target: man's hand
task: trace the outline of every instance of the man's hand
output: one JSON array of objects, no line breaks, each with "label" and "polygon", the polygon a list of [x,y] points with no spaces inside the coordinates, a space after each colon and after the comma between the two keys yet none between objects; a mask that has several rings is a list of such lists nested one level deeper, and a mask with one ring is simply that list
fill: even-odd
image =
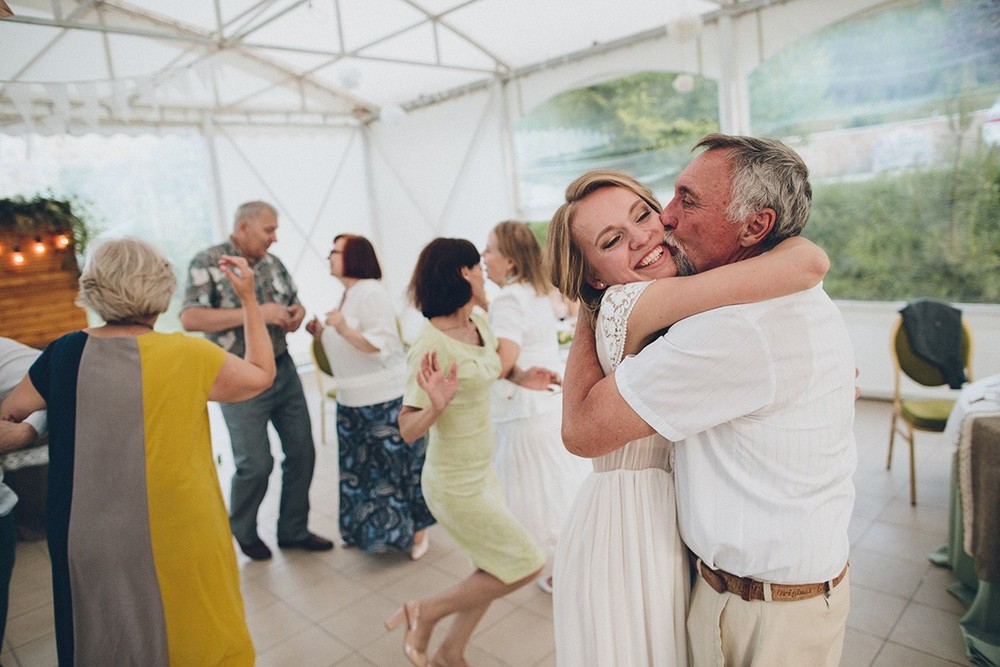
[{"label": "man's hand", "polygon": [[5,452],[20,448],[28,445],[35,441],[38,437],[36,430],[31,424],[24,422],[18,423],[7,421],[0,421],[0,452]]},{"label": "man's hand", "polygon": [[287,307],[288,321],[285,331],[289,333],[296,331],[300,326],[305,317],[306,313],[305,307],[298,303],[297,303]]},{"label": "man's hand", "polygon": [[261,304],[261,310],[266,324],[277,326],[283,330],[289,331],[288,327],[290,327],[291,319],[288,307],[273,302]]}]

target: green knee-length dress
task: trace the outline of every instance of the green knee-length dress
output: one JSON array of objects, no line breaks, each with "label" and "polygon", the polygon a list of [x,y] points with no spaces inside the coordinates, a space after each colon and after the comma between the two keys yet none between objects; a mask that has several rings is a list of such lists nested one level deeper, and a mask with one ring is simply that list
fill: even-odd
[{"label": "green knee-length dress", "polygon": [[501,370],[496,339],[485,319],[474,313],[472,317],[484,344],[480,346],[467,344],[451,338],[428,323],[410,349],[408,355],[408,380],[403,404],[419,409],[430,407],[429,397],[417,384],[416,377],[424,353],[435,349],[441,368],[446,372],[457,362],[458,386],[454,398],[431,427],[421,482],[426,503],[434,516],[476,567],[509,584],[530,575],[545,564],[545,556],[538,544],[509,511],[504,494],[492,465],[494,442],[490,413],[490,391]]}]

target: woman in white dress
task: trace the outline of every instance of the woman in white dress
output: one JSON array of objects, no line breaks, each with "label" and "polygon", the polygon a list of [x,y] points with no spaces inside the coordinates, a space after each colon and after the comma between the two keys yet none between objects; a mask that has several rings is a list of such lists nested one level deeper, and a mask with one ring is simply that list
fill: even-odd
[{"label": "woman in white dress", "polygon": [[[535,538],[551,563],[560,532],[579,489],[592,468],[589,461],[571,454],[564,448],[561,437],[562,395],[525,389],[502,378],[493,385],[491,411],[495,441],[493,463],[511,511]],[[488,278],[502,289],[489,303],[489,321],[499,342],[498,351],[504,373],[516,364],[522,368],[535,366],[557,370],[561,369],[556,322],[548,292],[552,288],[544,274],[541,249],[533,233],[523,222],[505,221],[493,227],[482,255]],[[547,592],[552,591],[552,577],[544,572],[538,579],[538,585]]]},{"label": "woman in white dress", "polygon": [[[594,470],[581,489],[559,543],[554,564],[554,621],[558,666],[594,665],[630,667],[687,665],[688,657],[685,622],[690,582],[687,558],[677,527],[672,464],[673,444],[656,434],[613,449],[599,442],[583,455],[592,456]],[[658,215],[661,208],[651,191],[626,174],[603,170],[585,173],[567,188],[566,202],[553,217],[547,242],[552,281],[567,298],[582,301],[581,316],[594,325],[599,360],[605,373],[611,373],[625,355],[634,354],[666,327],[687,316],[716,307],[780,296],[813,286],[821,280],[829,265],[824,251],[802,238],[790,239],[767,254],[696,275],[673,278],[691,271],[680,250],[667,245]]]}]

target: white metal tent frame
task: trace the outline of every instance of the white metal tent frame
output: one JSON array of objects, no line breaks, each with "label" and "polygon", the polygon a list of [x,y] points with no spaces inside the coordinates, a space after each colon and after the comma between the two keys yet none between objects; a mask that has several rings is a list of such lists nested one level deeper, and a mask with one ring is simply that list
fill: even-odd
[{"label": "white metal tent frame", "polygon": [[[421,240],[453,230],[468,217],[467,188],[461,181],[477,153],[488,152],[492,163],[484,168],[502,192],[492,217],[522,217],[514,155],[514,122],[529,109],[560,91],[643,68],[696,72],[719,79],[722,130],[741,134],[750,128],[745,75],[771,53],[800,37],[842,18],[888,4],[889,0],[846,0],[833,6],[820,0],[683,0],[659,3],[658,24],[566,52],[546,44],[548,57],[528,62],[514,51],[500,53],[504,45],[486,31],[474,33],[459,20],[468,12],[484,10],[487,27],[501,18],[496,12],[526,12],[546,1],[436,0],[226,0],[196,3],[210,15],[184,22],[141,6],[160,6],[151,0],[9,0],[15,15],[0,21],[0,44],[8,26],[38,32],[35,52],[23,58],[0,78],[0,133],[158,131],[182,128],[196,129],[205,140],[213,179],[219,237],[228,234],[228,212],[234,203],[226,200],[218,154],[221,141],[239,149],[233,131],[277,127],[360,135],[372,237],[384,236],[394,208],[407,207],[422,223],[415,236]],[[451,128],[451,142],[463,146],[440,165],[451,172],[443,196],[417,192],[406,166],[412,159],[396,146],[401,134],[394,126],[405,115],[407,132],[441,133],[441,108],[475,119],[462,130]],[[349,90],[351,80],[330,67],[348,61],[360,68],[373,64],[399,66],[397,75],[458,72],[465,82],[451,87],[422,89],[414,96],[401,83],[398,94],[364,95]],[[63,74],[60,66],[41,79],[46,59],[65,65],[58,52],[75,34],[99,35],[97,54],[107,78],[104,88],[50,79]],[[333,48],[296,45],[294,33],[282,43],[270,40],[269,29],[298,16],[297,29],[308,30],[309,13],[322,1],[335,14]],[[364,38],[351,39],[345,29],[351,9],[375,12],[374,4],[403,8],[410,14]],[[132,45],[167,44],[172,50],[152,65],[135,66],[112,41],[116,37],[139,41]],[[387,56],[378,49],[405,35],[417,35],[428,42],[419,54]],[[580,3],[554,34],[573,33],[569,21],[601,19],[601,11],[586,17],[587,3]],[[317,228],[318,217],[308,223],[287,214],[283,217],[307,243]],[[465,64],[445,55],[446,35],[468,47]],[[641,26],[645,0],[630,0],[615,11],[633,13]],[[324,189],[327,199],[344,170],[335,168]],[[483,230],[460,229],[474,239]],[[268,178],[255,179],[267,193]],[[452,80],[429,78],[427,86]],[[296,250],[298,260],[305,260],[306,250]],[[241,160],[254,171],[248,156]],[[277,192],[267,195],[280,204]]]},{"label": "white metal tent frame", "polygon": [[[899,0],[624,0],[613,8],[594,0],[571,3],[556,0],[243,0],[21,0],[7,0],[16,16],[0,19],[0,134],[166,133],[181,128],[201,135],[211,166],[218,239],[229,233],[231,211],[248,196],[273,198],[281,210],[282,236],[276,251],[288,264],[311,311],[336,304],[325,256],[331,229],[366,234],[380,250],[388,287],[400,303],[418,248],[435,235],[455,235],[481,243],[495,221],[525,217],[519,200],[513,128],[520,117],[559,92],[644,70],[690,72],[719,80],[721,127],[730,132],[748,131],[746,76],[758,65],[796,40],[845,19],[898,4]],[[882,356],[868,344],[898,304],[847,305],[858,325],[861,378],[880,393]],[[336,26],[328,44],[278,43],[269,30],[321,5],[327,6]],[[354,39],[345,27],[366,22],[357,12],[368,5],[400,7],[409,17]],[[978,337],[996,341],[1000,328],[995,306],[973,306]],[[323,167],[304,177],[275,170],[295,171],[299,159],[318,149],[326,151]],[[549,33],[551,44],[523,52],[509,47],[519,20],[537,45]],[[174,50],[154,60],[142,50],[136,58],[115,45],[118,40]],[[308,359],[308,342],[297,333],[289,341],[301,361]],[[614,24],[617,31],[596,36],[597,26],[574,25],[577,20]],[[539,26],[558,9],[566,16],[547,33]],[[465,14],[483,10],[480,30],[471,27]],[[182,17],[181,6],[198,8],[207,18]],[[996,356],[982,355],[979,373],[996,366]],[[619,14],[637,14],[630,29]],[[390,56],[388,47],[402,43],[407,47]],[[466,62],[452,56],[459,44]],[[536,8],[551,10],[539,20]]]},{"label": "white metal tent frame", "polygon": [[[526,63],[501,53],[451,19],[475,11],[494,12],[491,0],[453,0],[432,11],[442,0],[388,0],[370,5],[405,6],[414,17],[388,32],[376,33],[367,41],[351,44],[341,12],[349,0],[259,0],[224,17],[225,0],[213,0],[214,26],[183,21],[119,0],[11,0],[15,15],[0,22],[0,38],[6,25],[35,29],[34,53],[0,78],[0,128],[26,121],[38,131],[44,118],[54,115],[73,116],[90,102],[84,81],[70,89],[67,99],[59,99],[56,74],[36,74],[40,64],[72,34],[99,34],[101,49],[89,55],[100,62],[101,79],[110,83],[97,91],[97,122],[103,127],[201,125],[208,114],[215,123],[335,125],[370,124],[386,112],[411,111],[499,83],[507,83],[556,66],[561,66],[682,31],[732,21],[791,0],[694,0],[663,3],[661,24],[565,52],[553,46],[539,53],[550,56]],[[455,73],[457,77],[427,80],[427,88],[405,97],[367,95],[350,89],[361,68],[375,65],[402,77],[434,71]],[[287,31],[281,41],[269,41],[266,32],[285,20],[308,15],[320,1],[329,5],[336,18],[328,47],[300,46]],[[137,74],[123,62],[136,54],[123,55],[111,40],[128,38],[138,47],[155,44],[170,46],[174,54]],[[205,100],[192,101],[189,96],[165,93],[179,76],[204,78]],[[237,92],[224,92],[222,79],[237,71],[251,73],[254,79]],[[404,38],[426,42],[411,55],[405,49],[386,56],[379,48]],[[446,36],[468,50],[459,58],[442,55]],[[530,10],[530,3],[504,3],[511,12]],[[699,15],[691,12],[690,5],[717,8]],[[552,31],[552,40],[558,40],[560,30]],[[456,78],[465,83],[446,85]],[[619,11],[629,11],[628,2]]]}]

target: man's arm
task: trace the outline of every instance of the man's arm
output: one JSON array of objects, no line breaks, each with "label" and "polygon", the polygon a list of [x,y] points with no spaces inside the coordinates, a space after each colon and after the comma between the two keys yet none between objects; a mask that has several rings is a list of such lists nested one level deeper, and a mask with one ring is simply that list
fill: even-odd
[{"label": "man's arm", "polygon": [[[185,331],[197,331],[211,333],[243,326],[244,317],[242,308],[225,308],[187,307],[180,312],[180,321]],[[275,325],[287,330],[291,319],[286,307],[276,303],[267,303],[259,305],[266,324]]]},{"label": "man's arm", "polygon": [[185,331],[197,331],[211,333],[242,326],[244,317],[242,308],[223,308],[189,307],[182,310],[180,314],[180,321]]},{"label": "man's arm", "polygon": [[594,332],[585,318],[581,317],[577,322],[576,331],[570,348],[563,385],[563,403],[562,436],[564,444],[568,451],[582,457],[593,458],[615,450],[632,440],[654,434],[654,430],[636,414],[620,395],[613,376],[605,377],[597,357]]}]

